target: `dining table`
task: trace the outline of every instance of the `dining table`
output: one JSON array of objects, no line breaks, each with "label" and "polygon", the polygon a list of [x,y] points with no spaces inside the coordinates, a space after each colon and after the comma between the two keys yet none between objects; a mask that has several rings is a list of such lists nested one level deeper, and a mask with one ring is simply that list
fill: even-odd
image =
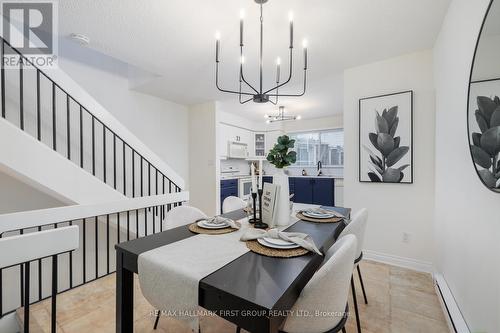
[{"label": "dining table", "polygon": [[[304,255],[290,258],[279,258],[266,256],[249,251],[200,280],[198,288],[198,305],[204,309],[210,311],[244,329],[254,333],[277,333],[303,289],[321,265],[324,257],[311,251]],[[188,229],[187,225],[114,245],[116,252],[116,333],[132,333],[134,326],[134,274],[138,274],[138,259],[140,254],[198,235]],[[290,226],[283,231],[305,233],[311,236],[319,250],[324,254],[332,246],[344,228],[351,214],[351,209],[340,207],[323,207],[321,208],[333,210],[345,216],[343,220],[333,223],[318,223],[299,220],[294,214],[290,215]],[[242,209],[220,215],[235,220],[247,219],[247,213]],[[315,208],[320,206],[314,205],[300,205],[304,208]]]}]

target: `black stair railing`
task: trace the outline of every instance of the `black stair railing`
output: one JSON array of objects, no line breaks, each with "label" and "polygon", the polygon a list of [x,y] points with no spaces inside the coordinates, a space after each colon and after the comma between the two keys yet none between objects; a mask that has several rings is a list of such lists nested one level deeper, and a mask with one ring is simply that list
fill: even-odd
[{"label": "black stair railing", "polygon": [[[6,268],[0,269],[0,318],[14,311],[20,307],[29,312],[29,305],[48,299],[54,295],[54,290],[59,294],[109,275],[115,273],[115,253],[114,246],[119,243],[158,233],[164,231],[165,213],[173,207],[182,205],[184,199],[180,198],[168,199],[156,199],[152,198],[154,205],[147,204],[130,206],[129,210],[107,210],[111,212],[103,215],[95,215],[81,216],[77,219],[65,220],[55,220],[51,223],[39,226],[11,230],[4,232],[0,232],[0,238],[20,235],[74,225],[79,226],[80,240],[80,246],[77,250],[56,256],[57,268],[48,258],[40,259]],[[53,273],[58,277],[58,284],[55,288],[50,286]],[[52,271],[52,274],[45,274]]]},{"label": "black stair railing", "polygon": [[[2,117],[17,125],[22,130],[28,133],[51,148],[124,195],[133,198],[138,196],[163,194],[175,192],[180,192],[181,188],[139,152],[82,105],[63,88],[0,36],[1,42],[0,54],[2,60],[0,76],[1,88],[1,113]],[[18,62],[18,68],[6,68],[3,60],[6,52],[15,53],[23,60]],[[34,129],[30,133],[27,129],[27,111],[32,111]],[[28,95],[35,100],[34,110],[28,110],[27,99]],[[12,87],[7,86],[6,78],[7,74],[13,81]],[[14,107],[8,107],[6,102],[9,97],[12,101]]]}]

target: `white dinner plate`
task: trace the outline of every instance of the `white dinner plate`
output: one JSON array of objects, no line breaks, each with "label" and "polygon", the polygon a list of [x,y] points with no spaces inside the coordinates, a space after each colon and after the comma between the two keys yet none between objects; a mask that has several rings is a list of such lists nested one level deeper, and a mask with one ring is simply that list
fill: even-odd
[{"label": "white dinner plate", "polygon": [[226,222],[219,224],[207,223],[206,220],[202,220],[197,222],[197,225],[202,228],[209,229],[221,229],[229,227],[229,224]]},{"label": "white dinner plate", "polygon": [[281,249],[292,249],[299,248],[300,246],[294,243],[290,243],[285,241],[281,241],[285,243],[279,246],[277,243],[273,243],[268,240],[274,241],[278,241],[277,239],[273,239],[269,238],[266,237],[266,238],[257,239],[258,243],[262,245],[270,248]]},{"label": "white dinner plate", "polygon": [[302,214],[307,217],[313,218],[326,219],[335,217],[335,214],[331,213],[320,213],[308,211],[303,211]]}]

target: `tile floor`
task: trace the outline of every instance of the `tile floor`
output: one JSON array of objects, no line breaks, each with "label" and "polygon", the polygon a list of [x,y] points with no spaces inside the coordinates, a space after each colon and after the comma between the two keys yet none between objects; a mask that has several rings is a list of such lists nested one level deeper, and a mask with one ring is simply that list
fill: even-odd
[{"label": "tile floor", "polygon": [[[360,286],[355,278],[362,325],[363,333],[445,333],[450,332],[448,328],[430,275],[410,270],[369,261],[362,261],[361,266],[369,304],[364,304]],[[57,321],[59,333],[86,333],[90,332],[115,333],[115,276],[111,275],[58,296],[58,314]],[[135,300],[135,332],[180,333],[189,333],[188,329],[181,323],[169,318],[162,318],[157,331],[152,330],[154,318],[150,313],[154,310],[143,297],[136,281]],[[31,317],[30,328],[32,332],[50,332],[50,299],[32,306],[30,311]],[[235,333],[235,326],[221,318],[207,317],[201,320],[202,333]],[[351,313],[346,328],[348,333],[357,333],[354,312],[351,305]],[[348,302],[352,305],[352,299]]]}]

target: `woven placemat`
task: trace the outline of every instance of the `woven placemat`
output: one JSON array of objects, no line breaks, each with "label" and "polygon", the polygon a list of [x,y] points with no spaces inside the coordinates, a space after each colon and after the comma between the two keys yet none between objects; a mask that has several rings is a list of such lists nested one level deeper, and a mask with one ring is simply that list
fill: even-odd
[{"label": "woven placemat", "polygon": [[230,233],[235,231],[239,229],[237,229],[228,227],[227,228],[219,229],[208,229],[202,228],[197,225],[197,223],[194,223],[188,226],[189,230],[195,233],[200,234],[217,235]]},{"label": "woven placemat", "polygon": [[301,247],[294,249],[284,249],[286,250],[269,248],[262,245],[255,240],[246,241],[247,248],[256,253],[270,257],[289,258],[301,256],[307,254],[309,251]]},{"label": "woven placemat", "polygon": [[342,218],[336,217],[325,219],[320,219],[312,218],[305,216],[300,212],[298,212],[295,216],[301,220],[318,223],[334,223],[339,222],[343,219]]}]

